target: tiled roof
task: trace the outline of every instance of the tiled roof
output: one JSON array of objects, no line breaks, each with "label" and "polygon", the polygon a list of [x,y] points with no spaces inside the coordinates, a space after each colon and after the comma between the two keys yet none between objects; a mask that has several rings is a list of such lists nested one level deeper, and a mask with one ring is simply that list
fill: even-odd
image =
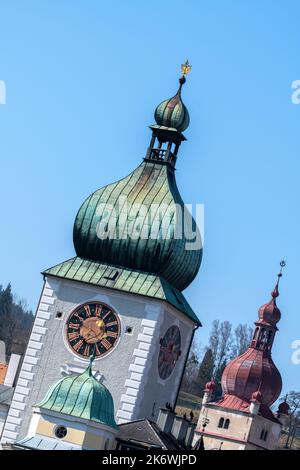
[{"label": "tiled roof", "polygon": [[239,398],[239,397],[234,396],[225,394],[219,401],[215,402],[215,405],[225,408],[237,410],[242,411],[248,413],[250,412],[249,408],[250,406],[250,402]]},{"label": "tiled roof", "polygon": [[159,299],[164,300],[172,305],[197,324],[201,326],[200,322],[181,292],[161,277],[143,272],[126,268],[123,268],[85,259],[79,257],[75,257],[46,270],[41,274],[49,275],[71,280],[84,282],[95,285],[108,288]]},{"label": "tiled roof", "polygon": [[[238,397],[231,395],[225,394],[219,401],[212,403],[208,403],[214,405],[231,410],[235,410],[247,413],[250,413],[250,403],[248,400],[244,400]],[[259,415],[274,422],[279,423],[279,422],[273,414],[271,410],[267,405],[261,404],[259,411]]]}]

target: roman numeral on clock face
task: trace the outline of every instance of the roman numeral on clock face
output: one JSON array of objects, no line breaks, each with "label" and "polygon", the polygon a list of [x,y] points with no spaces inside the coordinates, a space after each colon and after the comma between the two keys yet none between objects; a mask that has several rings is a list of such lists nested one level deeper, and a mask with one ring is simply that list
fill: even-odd
[{"label": "roman numeral on clock face", "polygon": [[109,350],[112,346],[112,345],[108,340],[104,338],[104,339],[101,340],[101,343],[106,350]]},{"label": "roman numeral on clock face", "polygon": [[92,316],[91,315],[90,305],[89,307],[89,305],[85,305],[84,308],[88,317]]},{"label": "roman numeral on clock face", "polygon": [[116,338],[118,335],[118,333],[111,331],[107,331],[106,333],[107,337],[109,337]]},{"label": "roman numeral on clock face", "polygon": [[69,328],[75,329],[79,329],[81,325],[76,323],[70,322],[68,326],[69,326]]},{"label": "roman numeral on clock face", "polygon": [[83,340],[79,340],[73,347],[75,351],[78,351],[81,347],[83,344]]},{"label": "roman numeral on clock face", "polygon": [[75,332],[72,332],[68,334],[69,340],[72,341],[78,339],[76,338],[80,338],[80,337],[79,333]]},{"label": "roman numeral on clock face", "polygon": [[102,310],[102,306],[98,304],[96,304],[95,316],[96,316],[100,317],[101,315]]},{"label": "roman numeral on clock face", "polygon": [[109,328],[107,327],[113,326],[118,324],[118,323],[116,320],[109,323],[106,323],[106,327]]}]

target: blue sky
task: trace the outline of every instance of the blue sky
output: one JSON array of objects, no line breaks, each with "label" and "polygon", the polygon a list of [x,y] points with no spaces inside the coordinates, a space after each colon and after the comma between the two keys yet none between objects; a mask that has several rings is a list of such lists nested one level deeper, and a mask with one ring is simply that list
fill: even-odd
[{"label": "blue sky", "polygon": [[197,336],[204,346],[213,318],[251,324],[256,320],[258,307],[269,300],[281,257],[287,261],[278,301],[282,314],[273,355],[283,377],[285,391],[299,388],[300,365],[293,365],[291,343],[300,338],[299,303],[300,228],[299,215],[300,106],[291,103],[292,82],[299,78],[300,2],[275,0],[163,1],[42,0],[1,0],[0,5],[0,80],[6,81],[7,105],[0,105],[1,209],[0,282],[4,285],[10,281],[19,297],[25,298],[32,309],[36,306],[42,284],[41,271],[73,256],[72,228],[75,215],[83,200],[94,190],[128,174],[139,164],[148,146],[154,109],[159,102],[173,95],[177,88],[180,64],[188,58],[193,66],[182,95],[190,113],[191,122],[186,134],[188,141],[182,145],[177,166],[177,182],[186,203],[205,203],[205,250],[201,270],[196,280],[186,291],[186,296],[204,324]]}]

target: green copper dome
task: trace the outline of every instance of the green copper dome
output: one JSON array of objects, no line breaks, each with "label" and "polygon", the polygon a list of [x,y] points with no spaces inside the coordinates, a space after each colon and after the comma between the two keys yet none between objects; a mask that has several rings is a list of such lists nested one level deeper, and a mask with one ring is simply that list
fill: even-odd
[{"label": "green copper dome", "polygon": [[182,76],[180,79],[180,86],[175,96],[171,98],[164,101],[157,106],[154,116],[156,121],[159,126],[162,126],[175,129],[179,132],[182,132],[187,129],[190,120],[188,111],[186,107],[183,103],[181,97],[181,88],[186,79]]},{"label": "green copper dome", "polygon": [[191,229],[196,233],[197,244],[192,242],[194,235],[184,234],[184,226],[182,217],[184,205],[176,184],[174,170],[168,163],[152,161],[146,159],[140,166],[129,175],[117,182],[106,186],[96,191],[85,200],[78,213],[74,225],[74,244],[77,255],[82,258],[159,275],[165,279],[178,289],[183,290],[193,281],[200,267],[202,255],[201,237],[195,222],[190,216]]},{"label": "green copper dome", "polygon": [[114,406],[112,396],[107,388],[92,376],[91,363],[84,373],[80,375],[71,375],[61,379],[51,387],[46,396],[37,406],[50,410],[97,422],[112,427],[117,427],[114,417]]}]

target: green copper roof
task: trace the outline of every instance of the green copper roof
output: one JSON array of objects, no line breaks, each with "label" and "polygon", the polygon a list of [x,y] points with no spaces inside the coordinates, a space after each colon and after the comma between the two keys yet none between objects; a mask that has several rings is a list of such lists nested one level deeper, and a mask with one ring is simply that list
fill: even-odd
[{"label": "green copper roof", "polygon": [[79,375],[71,375],[61,379],[51,387],[44,399],[40,403],[36,405],[42,408],[97,422],[109,426],[116,428],[117,427],[114,416],[114,406],[112,397],[107,388],[93,377],[90,363],[85,372]]},{"label": "green copper roof", "polygon": [[197,324],[201,325],[199,320],[184,297],[182,293],[171,285],[161,277],[139,271],[87,260],[79,257],[76,257],[59,264],[43,272],[43,274],[71,280],[84,282],[94,285],[155,298],[166,301],[172,305]]},{"label": "green copper roof", "polygon": [[[88,197],[81,207],[76,217],[73,236],[76,253],[80,257],[158,275],[168,281],[179,290],[183,290],[193,281],[200,267],[202,256],[202,246],[191,250],[187,249],[188,238],[184,231],[185,227],[179,214],[178,209],[184,210],[184,204],[178,190],[173,169],[168,165],[157,162],[144,161],[141,165],[128,176],[115,183],[106,186],[96,191]],[[106,238],[99,238],[99,227],[104,228],[107,234]],[[193,219],[192,226],[200,238],[200,233]],[[137,210],[137,204],[142,205],[143,210]],[[146,209],[146,214],[142,211]]]},{"label": "green copper roof", "polygon": [[175,128],[178,132],[182,132],[187,129],[190,120],[188,111],[186,107],[183,103],[181,97],[181,88],[184,81],[180,81],[180,86],[178,91],[176,95],[169,99],[165,100],[157,106],[154,116],[156,121],[159,126],[165,126],[169,128]]}]

